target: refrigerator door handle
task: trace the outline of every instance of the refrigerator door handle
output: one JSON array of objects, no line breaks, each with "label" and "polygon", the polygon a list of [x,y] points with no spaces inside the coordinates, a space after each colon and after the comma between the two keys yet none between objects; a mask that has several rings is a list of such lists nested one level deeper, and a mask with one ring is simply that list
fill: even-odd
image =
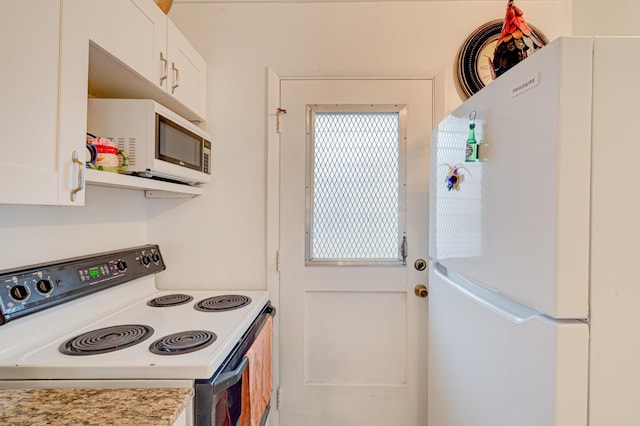
[{"label": "refrigerator door handle", "polygon": [[477,284],[458,274],[451,277],[442,273],[441,268],[436,267],[431,271],[453,288],[466,295],[475,302],[482,305],[508,320],[512,322],[521,323],[525,322],[535,317],[541,317],[545,315],[537,311],[507,298],[489,290]]}]

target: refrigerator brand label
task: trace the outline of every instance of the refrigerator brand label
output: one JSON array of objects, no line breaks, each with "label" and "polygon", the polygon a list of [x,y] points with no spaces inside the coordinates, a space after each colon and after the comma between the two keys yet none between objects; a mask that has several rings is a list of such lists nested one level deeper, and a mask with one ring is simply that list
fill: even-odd
[{"label": "refrigerator brand label", "polygon": [[536,73],[535,75],[528,78],[525,81],[518,84],[512,89],[512,97],[515,97],[537,86],[539,82],[539,73]]}]

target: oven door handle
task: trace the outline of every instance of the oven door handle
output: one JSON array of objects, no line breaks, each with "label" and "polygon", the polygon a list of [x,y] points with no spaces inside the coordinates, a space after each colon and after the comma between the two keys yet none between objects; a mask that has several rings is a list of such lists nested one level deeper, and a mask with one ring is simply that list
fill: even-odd
[{"label": "oven door handle", "polygon": [[244,371],[248,365],[249,359],[245,356],[244,356],[236,369],[230,371],[222,374],[213,382],[213,393],[216,394],[221,392],[236,384],[242,377]]}]

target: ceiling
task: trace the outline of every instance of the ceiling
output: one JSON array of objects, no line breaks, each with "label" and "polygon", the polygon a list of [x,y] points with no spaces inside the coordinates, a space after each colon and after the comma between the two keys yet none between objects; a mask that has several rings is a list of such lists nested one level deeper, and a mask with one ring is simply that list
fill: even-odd
[{"label": "ceiling", "polygon": [[[337,3],[360,2],[383,2],[406,1],[408,0],[174,0],[174,3],[191,4],[222,3]],[[482,1],[488,1],[486,0],[409,0],[407,1],[426,2],[459,2]],[[526,2],[559,2],[566,1],[568,0],[526,0]],[[506,4],[508,0],[503,0]]]}]

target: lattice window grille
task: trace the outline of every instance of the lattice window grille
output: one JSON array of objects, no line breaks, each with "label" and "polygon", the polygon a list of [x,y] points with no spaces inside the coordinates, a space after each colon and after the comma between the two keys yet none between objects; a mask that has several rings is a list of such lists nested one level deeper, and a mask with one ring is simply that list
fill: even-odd
[{"label": "lattice window grille", "polygon": [[398,106],[378,106],[372,111],[370,105],[358,110],[352,107],[351,111],[339,106],[310,108],[308,148],[309,157],[307,191],[307,263],[341,264],[380,263],[397,263],[401,261],[401,242],[404,231],[403,205],[404,201],[404,110]]}]

